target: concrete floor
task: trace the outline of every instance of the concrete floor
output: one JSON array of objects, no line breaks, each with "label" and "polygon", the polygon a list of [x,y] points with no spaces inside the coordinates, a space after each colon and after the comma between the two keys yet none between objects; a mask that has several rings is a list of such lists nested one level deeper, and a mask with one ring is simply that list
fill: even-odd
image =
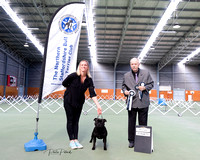
[{"label": "concrete floor", "polygon": [[179,118],[176,114],[169,114],[164,116],[157,112],[152,113],[149,117],[149,126],[153,126],[153,135],[154,151],[152,154],[140,153],[128,148],[127,133],[127,113],[124,111],[117,115],[113,113],[106,113],[102,116],[107,119],[106,125],[108,132],[108,151],[103,151],[103,144],[102,140],[97,140],[96,151],[91,150],[92,145],[89,141],[94,125],[93,119],[96,117],[96,113],[92,112],[86,115],[82,114],[80,119],[79,140],[84,147],[83,149],[71,151],[68,145],[68,138],[65,127],[66,123],[65,114],[63,108],[54,114],[53,114],[44,109],[40,112],[39,129],[38,139],[43,139],[47,146],[47,150],[43,151],[25,152],[24,148],[24,144],[34,138],[35,122],[36,113],[27,110],[23,113],[19,113],[15,109],[4,113],[0,111],[0,154],[1,160],[52,160],[67,160],[65,159],[76,160],[80,159],[87,160],[134,160],[190,160],[199,160],[200,156],[200,117],[187,114]]}]

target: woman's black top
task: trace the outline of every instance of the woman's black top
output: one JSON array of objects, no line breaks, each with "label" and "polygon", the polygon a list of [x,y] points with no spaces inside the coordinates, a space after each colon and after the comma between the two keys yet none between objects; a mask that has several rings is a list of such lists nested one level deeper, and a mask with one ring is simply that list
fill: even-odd
[{"label": "woman's black top", "polygon": [[64,99],[67,100],[68,103],[75,107],[81,107],[85,101],[85,96],[84,94],[88,87],[91,99],[92,97],[96,96],[93,83],[92,78],[91,78],[87,76],[84,82],[85,83],[81,83],[81,77],[76,74],[78,73],[74,72],[67,76],[65,80],[62,83],[63,86],[67,88],[64,94]]}]

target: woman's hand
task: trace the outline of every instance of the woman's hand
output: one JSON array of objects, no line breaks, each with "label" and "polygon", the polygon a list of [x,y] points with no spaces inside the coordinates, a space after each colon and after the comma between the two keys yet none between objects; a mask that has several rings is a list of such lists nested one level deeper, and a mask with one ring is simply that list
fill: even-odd
[{"label": "woman's hand", "polygon": [[100,115],[102,114],[102,109],[99,105],[97,108],[97,112],[99,116]]},{"label": "woman's hand", "polygon": [[97,111],[98,115],[102,114],[102,109],[99,103],[98,102],[96,95],[95,97],[92,97],[92,99],[96,105],[97,107]]}]

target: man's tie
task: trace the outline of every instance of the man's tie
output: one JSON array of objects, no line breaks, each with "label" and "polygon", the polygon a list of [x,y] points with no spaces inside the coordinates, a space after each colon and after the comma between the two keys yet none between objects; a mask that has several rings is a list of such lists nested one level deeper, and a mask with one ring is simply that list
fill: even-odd
[{"label": "man's tie", "polygon": [[135,80],[137,84],[138,78],[137,73],[135,73]]}]

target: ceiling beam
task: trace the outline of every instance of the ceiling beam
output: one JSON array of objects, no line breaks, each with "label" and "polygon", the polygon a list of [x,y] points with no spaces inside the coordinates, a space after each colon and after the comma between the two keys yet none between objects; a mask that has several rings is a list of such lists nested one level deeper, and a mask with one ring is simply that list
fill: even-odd
[{"label": "ceiling beam", "polygon": [[132,14],[133,7],[135,3],[135,0],[129,0],[128,6],[126,14],[126,19],[125,17],[124,25],[122,29],[122,36],[121,36],[118,50],[117,55],[115,61],[114,68],[115,70],[118,63],[119,58],[123,44],[124,39],[126,34],[126,31],[128,27],[129,21],[131,17],[131,12]]},{"label": "ceiling beam", "polygon": [[[196,25],[191,28],[190,31],[185,34],[180,40],[161,60],[158,64],[159,70],[160,70],[165,66],[178,55],[186,48],[187,48],[187,46],[193,42],[194,42],[194,40],[200,36],[200,31],[195,31],[196,28],[199,27],[200,23],[200,20]],[[192,35],[195,35],[191,37],[190,35],[192,32]]]},{"label": "ceiling beam", "polygon": [[104,47],[106,43],[106,39],[105,41],[106,37],[106,30],[107,26],[106,28],[107,22],[107,15],[108,13],[107,12],[108,0],[106,0],[105,13],[104,27],[104,35],[103,33],[104,39],[103,37],[104,41]]},{"label": "ceiling beam", "polygon": [[27,66],[27,62],[24,58],[19,56],[19,55],[14,52],[0,40],[0,50],[3,54],[4,53],[11,58],[11,59],[20,64],[26,68]]},{"label": "ceiling beam", "polygon": [[[134,18],[145,19],[152,19],[150,18],[155,19],[159,19],[162,17],[158,16],[154,16],[148,15],[150,16],[144,15],[133,15],[131,16],[130,17],[130,18]],[[184,16],[179,16],[179,18],[177,19],[182,20],[199,20],[200,18],[198,17]],[[110,18],[119,18],[117,19],[121,18],[124,18],[124,15],[118,15],[108,14],[107,17]],[[98,14],[94,16],[97,18],[102,18],[106,15],[102,14]]]},{"label": "ceiling beam", "polygon": [[48,27],[48,25],[44,17],[44,13],[41,13],[40,9],[39,11],[39,8],[36,3],[35,0],[32,0],[34,6],[42,20],[46,27],[47,29]]},{"label": "ceiling beam", "polygon": [[[166,10],[166,8],[156,7],[134,7],[134,10],[137,10],[142,11],[140,10],[149,11],[154,11],[154,10],[158,11],[162,11]],[[116,9],[122,10],[126,10],[127,8],[128,7],[118,6],[107,6],[106,8],[109,9],[118,10]],[[189,9],[184,9],[184,12],[200,12],[200,9],[196,8],[187,8]],[[105,7],[106,6],[97,6],[93,9],[105,9]],[[177,9],[177,11],[181,11],[183,9]]]},{"label": "ceiling beam", "polygon": [[[9,33],[10,35],[9,35],[11,37],[12,36],[12,38],[14,38],[18,42],[19,45],[22,45],[23,47],[24,43],[20,39],[22,38],[19,39],[15,34],[13,34],[12,30],[10,30],[9,28],[6,27],[6,25],[4,23],[0,22],[1,25],[4,26]],[[30,53],[37,60],[37,58],[35,56],[28,48],[26,48],[28,53]],[[21,34],[25,36],[27,35]],[[7,46],[11,48],[11,46]],[[18,53],[20,54],[20,52],[17,52]],[[24,37],[25,39],[26,37]],[[15,51],[16,52],[16,51]]]}]

